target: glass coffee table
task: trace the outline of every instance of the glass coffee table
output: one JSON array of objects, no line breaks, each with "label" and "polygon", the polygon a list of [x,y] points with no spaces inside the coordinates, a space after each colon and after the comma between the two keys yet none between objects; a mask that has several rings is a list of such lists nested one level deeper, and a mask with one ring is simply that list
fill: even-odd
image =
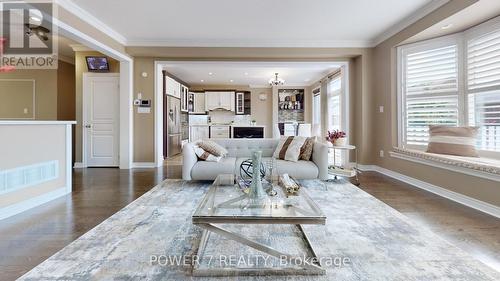
[{"label": "glass coffee table", "polygon": [[[276,187],[277,195],[272,197],[267,196],[261,200],[250,199],[237,185],[219,186],[217,178],[202,200],[192,216],[192,223],[204,229],[197,254],[198,260],[203,260],[209,237],[215,233],[225,239],[248,246],[257,252],[280,260],[279,266],[273,266],[259,267],[255,265],[249,266],[221,266],[214,268],[203,266],[198,263],[193,263],[193,276],[221,276],[244,275],[267,275],[271,274],[290,275],[318,275],[325,274],[325,270],[315,252],[302,226],[307,224],[322,225],[326,224],[326,217],[316,204],[307,194],[306,190],[302,187],[297,196],[287,196],[282,187]],[[275,247],[270,243],[261,243],[266,237],[259,238],[254,236],[247,238],[244,233],[239,233],[234,230],[248,229],[250,224],[253,229],[267,227],[272,230],[271,226],[276,224],[287,225],[296,230],[292,231],[293,240],[301,244],[307,254],[288,254],[286,246]],[[268,231],[266,236],[273,236]]]}]

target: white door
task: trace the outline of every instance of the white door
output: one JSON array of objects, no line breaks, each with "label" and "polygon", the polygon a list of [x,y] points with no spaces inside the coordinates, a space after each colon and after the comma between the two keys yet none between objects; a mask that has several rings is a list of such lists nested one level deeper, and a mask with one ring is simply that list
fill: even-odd
[{"label": "white door", "polygon": [[119,160],[119,78],[118,74],[107,74],[85,73],[83,79],[83,136],[84,140],[83,145],[84,165],[89,166],[119,166]]}]

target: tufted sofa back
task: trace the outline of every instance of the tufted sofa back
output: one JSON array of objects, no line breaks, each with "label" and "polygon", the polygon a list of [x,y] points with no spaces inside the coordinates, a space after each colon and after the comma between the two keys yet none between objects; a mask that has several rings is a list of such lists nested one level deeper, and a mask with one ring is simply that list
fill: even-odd
[{"label": "tufted sofa back", "polygon": [[272,157],[273,154],[278,144],[279,139],[209,139],[215,142],[227,149],[229,153],[228,157],[237,157],[235,158],[246,157],[251,158],[252,151],[262,151],[262,157]]}]

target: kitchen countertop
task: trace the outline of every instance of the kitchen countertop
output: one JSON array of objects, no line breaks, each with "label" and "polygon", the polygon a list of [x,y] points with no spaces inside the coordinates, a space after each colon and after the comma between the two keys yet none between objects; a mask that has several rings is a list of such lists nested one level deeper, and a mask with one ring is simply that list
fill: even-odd
[{"label": "kitchen countertop", "polygon": [[230,125],[233,127],[265,127],[265,125],[245,125],[238,124],[234,125]]},{"label": "kitchen countertop", "polygon": [[195,124],[191,125],[191,124],[188,126],[220,126],[237,127],[265,127],[265,125],[252,125],[236,124],[232,125],[228,124]]}]

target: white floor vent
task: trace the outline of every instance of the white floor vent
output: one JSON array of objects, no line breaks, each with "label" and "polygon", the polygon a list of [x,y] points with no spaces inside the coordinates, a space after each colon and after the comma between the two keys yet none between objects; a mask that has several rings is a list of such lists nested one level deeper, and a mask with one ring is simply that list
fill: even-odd
[{"label": "white floor vent", "polygon": [[19,189],[43,183],[52,180],[59,178],[59,169],[58,160],[53,160],[55,161],[50,161],[31,165],[27,166],[18,167],[13,169],[5,170],[0,170],[0,194],[11,192]]}]

